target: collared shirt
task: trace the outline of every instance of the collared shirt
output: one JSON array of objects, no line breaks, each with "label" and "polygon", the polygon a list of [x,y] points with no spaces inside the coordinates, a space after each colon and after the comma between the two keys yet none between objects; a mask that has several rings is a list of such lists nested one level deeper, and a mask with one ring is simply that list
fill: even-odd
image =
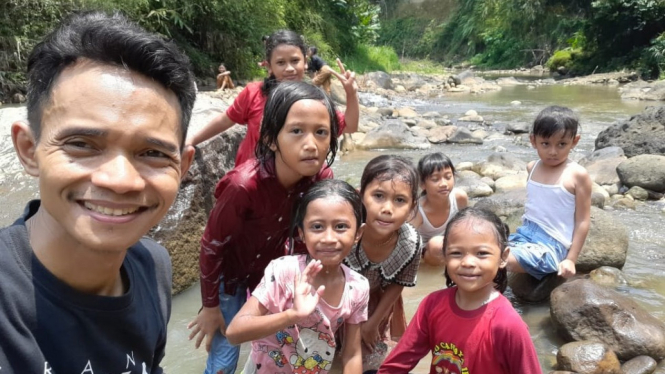
[{"label": "collared shirt", "polygon": [[363,275],[368,279],[371,291],[379,287],[383,290],[389,285],[394,283],[408,287],[412,287],[416,285],[417,272],[419,267],[421,254],[421,240],[419,235],[412,225],[405,223],[398,229],[398,239],[396,245],[389,257],[380,263],[373,263],[368,259],[364,250],[362,241],[355,245],[349,255],[345,258],[344,263],[353,270]]},{"label": "collared shirt", "polygon": [[304,178],[290,190],[286,190],[277,179],[274,172],[274,159],[261,166],[257,159],[244,163],[226,174],[219,182],[215,190],[216,203],[210,214],[201,242],[200,264],[202,300],[205,307],[213,307],[219,304],[220,275],[223,279],[226,294],[234,294],[238,282],[246,282],[250,290],[258,284],[266,267],[272,260],[284,255],[289,234],[290,216],[292,208],[298,199],[315,181],[332,178],[332,169],[325,167],[316,175],[310,178]]},{"label": "collared shirt", "polygon": [[[227,109],[226,114],[233,122],[247,125],[247,131],[245,136],[238,149],[235,162],[235,166],[239,166],[247,160],[255,158],[255,148],[260,135],[260,128],[266,99],[261,90],[263,82],[252,82],[247,85],[236,98],[231,106]],[[338,135],[342,134],[346,126],[345,118],[343,113],[337,111],[339,122],[339,126]]]}]

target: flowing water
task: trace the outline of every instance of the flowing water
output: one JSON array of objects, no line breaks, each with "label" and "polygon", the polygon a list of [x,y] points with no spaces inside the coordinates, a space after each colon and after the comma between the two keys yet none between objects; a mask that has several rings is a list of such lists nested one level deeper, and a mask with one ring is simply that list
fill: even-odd
[{"label": "flowing water", "polygon": [[[532,89],[522,86],[504,87],[501,91],[477,95],[463,94],[450,94],[440,98],[417,100],[406,98],[390,100],[371,94],[361,94],[362,103],[396,107],[411,106],[421,113],[436,111],[455,119],[461,116],[469,109],[474,109],[488,121],[499,125],[511,122],[531,122],[543,107],[554,104],[568,106],[580,115],[582,126],[582,139],[571,157],[578,159],[592,151],[597,134],[613,122],[623,120],[641,111],[649,103],[620,100],[616,87],[547,85]],[[623,270],[630,282],[619,291],[629,294],[659,319],[665,321],[665,232],[662,228],[665,217],[661,211],[665,204],[661,201],[638,205],[636,210],[614,211],[613,216],[628,226],[630,242],[627,261]],[[526,161],[538,157],[531,148],[514,142],[509,138],[500,138],[481,145],[436,145],[426,151],[360,151],[339,157],[333,166],[336,176],[357,186],[364,166],[369,159],[387,152],[401,154],[416,161],[427,152],[441,151],[449,155],[456,164],[463,161],[479,162],[485,159],[496,146],[502,146],[509,152]],[[4,107],[0,110],[0,129],[2,136],[0,140],[0,188],[3,198],[0,202],[0,225],[6,225],[12,222],[22,210],[25,202],[36,195],[36,183],[24,174],[13,152],[9,131],[11,121],[25,116],[24,108]],[[174,298],[166,355],[163,365],[168,372],[186,374],[203,372],[206,354],[204,349],[195,350],[188,338],[187,324],[196,314],[200,306],[200,294],[197,284]],[[528,324],[544,371],[549,371],[555,362],[556,348],[563,343],[554,333],[550,320],[548,304],[524,304],[514,300],[515,307]],[[409,319],[421,301],[428,293],[443,288],[444,282],[441,269],[424,266],[419,273],[418,286],[404,290],[405,305]],[[413,373],[428,373],[428,362],[425,358]],[[247,352],[247,346],[243,345],[241,367]],[[513,100],[520,100],[522,105],[510,105]]]}]

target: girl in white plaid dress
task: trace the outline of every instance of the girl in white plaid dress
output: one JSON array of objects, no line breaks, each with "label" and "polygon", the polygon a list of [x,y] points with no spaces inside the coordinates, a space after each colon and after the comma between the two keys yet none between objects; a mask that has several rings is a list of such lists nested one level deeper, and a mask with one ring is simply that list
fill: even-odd
[{"label": "girl in white plaid dress", "polygon": [[352,250],[345,260],[345,264],[368,279],[370,287],[369,318],[361,327],[363,347],[363,371],[377,370],[384,358],[406,329],[406,321],[401,293],[404,287],[415,287],[421,254],[421,242],[419,233],[406,221],[415,214],[418,190],[418,180],[416,168],[407,158],[391,155],[384,155],[375,158],[368,163],[363,172],[360,191],[364,207],[365,225],[362,239]]}]

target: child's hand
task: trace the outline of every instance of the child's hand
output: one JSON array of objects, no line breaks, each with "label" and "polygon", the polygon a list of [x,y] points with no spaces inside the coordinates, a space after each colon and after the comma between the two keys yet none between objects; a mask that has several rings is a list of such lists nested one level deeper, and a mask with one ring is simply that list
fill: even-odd
[{"label": "child's hand", "polygon": [[375,349],[377,344],[380,339],[380,335],[378,330],[378,326],[375,326],[375,324],[369,321],[367,321],[361,325],[361,336],[363,345],[372,353]]},{"label": "child's hand", "polygon": [[322,263],[318,260],[312,260],[306,267],[301,274],[297,275],[294,281],[294,296],[292,309],[294,313],[294,318],[299,319],[307,317],[314,311],[319,300],[325,289],[325,286],[320,286],[314,293],[312,284],[316,275],[322,268]]},{"label": "child's hand", "polygon": [[222,335],[225,335],[226,329],[225,321],[221,312],[218,306],[210,308],[203,307],[195,319],[188,324],[187,328],[192,330],[189,336],[189,341],[196,337],[195,348],[199,348],[204,338],[206,339],[205,347],[207,352],[210,352],[211,344],[214,334],[218,329]]},{"label": "child's hand", "polygon": [[341,73],[338,73],[332,69],[330,70],[337,78],[342,84],[344,89],[347,94],[357,92],[358,88],[355,78],[355,72],[349,71],[345,69],[343,64],[339,58],[337,58],[336,61]]},{"label": "child's hand", "polygon": [[574,276],[576,274],[576,270],[575,263],[571,260],[568,259],[564,259],[563,261],[559,263],[558,268],[558,275],[567,278]]}]

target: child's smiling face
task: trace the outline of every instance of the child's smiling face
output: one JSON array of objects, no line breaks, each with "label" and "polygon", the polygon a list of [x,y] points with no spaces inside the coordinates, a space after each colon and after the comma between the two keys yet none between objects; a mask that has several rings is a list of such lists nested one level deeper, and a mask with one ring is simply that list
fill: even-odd
[{"label": "child's smiling face", "polygon": [[494,279],[499,269],[504,267],[508,252],[507,248],[502,254],[499,246],[497,233],[489,222],[472,217],[454,223],[454,226],[449,228],[446,247],[444,253],[447,276],[458,286],[458,292],[479,295],[485,293],[489,296],[494,288]]}]

